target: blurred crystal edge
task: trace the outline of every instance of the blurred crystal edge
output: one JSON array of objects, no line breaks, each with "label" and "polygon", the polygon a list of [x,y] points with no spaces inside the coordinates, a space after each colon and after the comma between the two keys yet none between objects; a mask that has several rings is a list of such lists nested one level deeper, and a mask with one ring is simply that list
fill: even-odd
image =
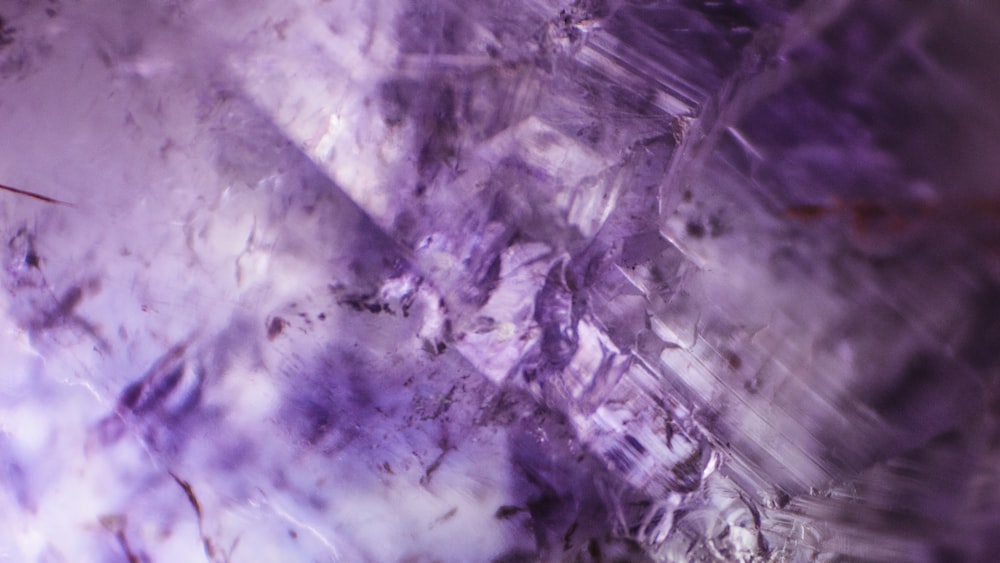
[{"label": "blurred crystal edge", "polygon": [[[330,299],[366,310],[414,311],[415,344],[399,347],[453,354],[487,383],[527,395],[566,418],[572,435],[607,468],[611,492],[604,492],[610,535],[634,540],[658,560],[987,560],[995,552],[997,512],[996,382],[998,325],[996,176],[985,157],[999,148],[995,63],[998,11],[986,3],[759,2],[527,2],[515,7],[501,3],[261,3],[231,11],[220,4],[148,4],[146,17],[205,52],[222,95],[245,100],[242,112],[264,116],[263,131],[286,139],[363,212],[362,231],[394,265],[376,271],[367,292],[335,286]],[[601,557],[568,529],[577,522],[531,508],[538,558]],[[105,40],[105,63],[128,82],[156,75],[158,58],[141,36],[138,45]],[[262,157],[227,135],[225,119],[213,117],[221,147],[217,165],[254,179]],[[174,370],[153,367],[116,402],[136,412]],[[15,44],[4,53],[7,81],[26,79]],[[303,350],[335,335],[317,331],[288,345]],[[281,192],[265,178],[256,188]],[[28,243],[14,236],[11,253]]]}]

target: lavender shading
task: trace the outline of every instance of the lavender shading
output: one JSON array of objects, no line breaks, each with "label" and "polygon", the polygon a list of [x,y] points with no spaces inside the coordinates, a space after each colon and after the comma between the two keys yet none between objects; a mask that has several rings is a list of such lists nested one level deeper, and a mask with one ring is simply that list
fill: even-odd
[{"label": "lavender shading", "polygon": [[0,410],[2,480],[0,558],[15,561],[607,561],[989,560],[997,548],[996,387],[998,323],[996,175],[987,156],[999,148],[994,34],[1000,13],[988,3],[607,1],[549,2],[166,2],[13,4],[0,8],[0,224],[4,230]]}]

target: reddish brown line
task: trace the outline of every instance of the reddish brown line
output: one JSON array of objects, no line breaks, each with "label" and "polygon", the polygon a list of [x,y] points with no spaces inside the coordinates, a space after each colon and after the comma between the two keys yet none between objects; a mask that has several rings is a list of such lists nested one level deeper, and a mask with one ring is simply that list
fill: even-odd
[{"label": "reddish brown line", "polygon": [[0,190],[4,190],[29,197],[49,203],[63,205],[67,205],[65,202],[39,194],[32,192],[0,184]]},{"label": "reddish brown line", "polygon": [[806,221],[818,218],[832,211],[830,208],[826,206],[807,204],[788,207],[785,214],[791,218]]}]

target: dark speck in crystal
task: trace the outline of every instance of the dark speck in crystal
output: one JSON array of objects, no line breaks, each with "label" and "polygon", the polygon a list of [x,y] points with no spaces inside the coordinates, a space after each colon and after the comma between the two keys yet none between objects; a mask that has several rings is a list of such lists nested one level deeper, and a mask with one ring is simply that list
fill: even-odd
[{"label": "dark speck in crystal", "polygon": [[508,519],[525,510],[520,507],[508,505],[504,505],[499,507],[495,513],[495,518],[501,520]]},{"label": "dark speck in crystal", "polygon": [[705,234],[705,227],[701,224],[697,222],[688,222],[686,226],[686,233],[691,236],[695,238],[702,238]]},{"label": "dark speck in crystal", "polygon": [[783,508],[787,506],[791,499],[789,495],[783,491],[778,491],[775,498],[775,502],[779,508]]},{"label": "dark speck in crystal", "polygon": [[557,512],[562,503],[559,498],[553,494],[546,493],[528,503],[528,507],[534,519],[539,520],[543,520]]},{"label": "dark speck in crystal", "polygon": [[588,544],[588,552],[594,561],[602,561],[602,554],[599,542],[595,539],[591,539]]},{"label": "dark speck in crystal", "polygon": [[734,370],[738,370],[742,365],[742,360],[739,355],[729,349],[723,352],[725,360],[730,368]]},{"label": "dark speck in crystal", "polygon": [[625,440],[631,448],[636,452],[640,454],[645,453],[646,449],[636,438],[628,434],[625,436]]},{"label": "dark speck in crystal", "polygon": [[5,20],[0,16],[0,48],[1,48],[14,42],[13,36],[16,30],[12,27],[8,27]]},{"label": "dark speck in crystal", "polygon": [[574,521],[565,534],[563,538],[563,545],[564,551],[569,551],[572,546],[572,539],[576,531],[580,521]]},{"label": "dark speck in crystal", "polygon": [[280,317],[275,317],[268,323],[267,332],[269,340],[273,340],[279,336],[287,325],[287,321]]}]

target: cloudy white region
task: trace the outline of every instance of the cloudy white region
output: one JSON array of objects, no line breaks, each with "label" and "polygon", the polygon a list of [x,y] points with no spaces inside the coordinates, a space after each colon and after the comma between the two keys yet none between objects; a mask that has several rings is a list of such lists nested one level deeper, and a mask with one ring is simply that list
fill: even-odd
[{"label": "cloudy white region", "polygon": [[[428,554],[459,559],[534,545],[530,535],[493,517],[499,506],[520,503],[509,494],[506,430],[449,431],[434,420],[412,423],[412,401],[424,402],[430,418],[450,395],[441,367],[416,367],[429,354],[414,334],[421,331],[426,305],[378,318],[339,302],[373,291],[394,275],[392,243],[378,251],[379,233],[254,106],[237,81],[223,72],[231,36],[205,34],[212,6],[181,6],[181,22],[170,25],[170,9],[153,4],[121,10],[89,4],[65,6],[44,26],[32,27],[47,16],[42,10],[4,11],[29,59],[23,71],[2,81],[0,182],[67,202],[58,206],[4,192],[1,203],[5,241],[24,233],[25,245],[9,245],[4,257],[3,398],[4,467],[9,468],[3,512],[8,523],[0,557],[13,561],[54,560],[93,561],[138,557],[158,561],[396,560]],[[352,360],[338,366],[315,365],[318,357],[353,345],[377,360],[362,374],[388,413],[355,429],[348,404],[318,404],[334,411],[343,430],[325,446],[303,442],[289,394],[321,392],[326,370],[363,369]],[[181,382],[150,413],[115,413],[122,388],[155,377],[145,373],[175,346],[180,346]],[[268,14],[247,9],[224,28],[244,42]],[[108,427],[124,428],[116,439],[100,435]],[[426,468],[437,461],[438,475],[428,482]],[[340,96],[361,96],[349,83]],[[466,369],[451,362],[444,374]],[[402,384],[417,377],[413,393]],[[372,162],[357,169],[378,170]]]}]

